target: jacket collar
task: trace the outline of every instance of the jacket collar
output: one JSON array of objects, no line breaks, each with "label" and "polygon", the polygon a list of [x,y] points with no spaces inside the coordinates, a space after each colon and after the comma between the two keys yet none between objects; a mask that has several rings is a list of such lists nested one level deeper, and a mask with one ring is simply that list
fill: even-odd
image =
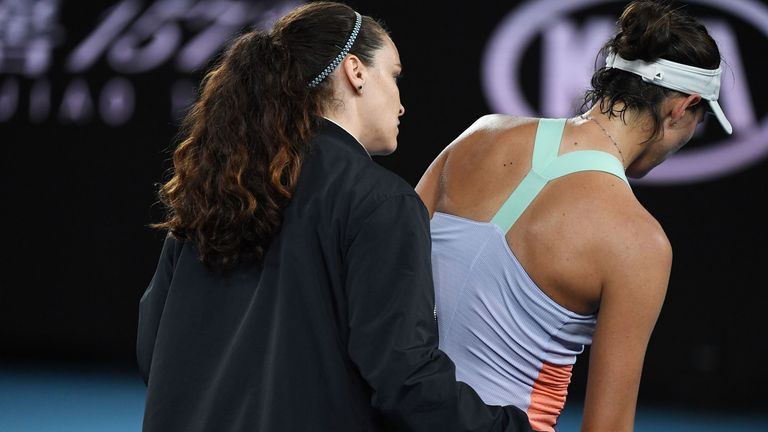
[{"label": "jacket collar", "polygon": [[364,147],[350,132],[334,121],[327,118],[323,117],[322,125],[317,135],[325,135],[336,139],[348,145],[354,152],[365,156],[371,159],[370,155]]}]

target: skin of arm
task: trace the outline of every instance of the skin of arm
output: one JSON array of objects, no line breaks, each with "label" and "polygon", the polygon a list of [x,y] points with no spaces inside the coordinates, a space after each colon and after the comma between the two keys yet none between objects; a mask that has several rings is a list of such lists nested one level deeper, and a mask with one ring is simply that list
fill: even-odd
[{"label": "skin of arm", "polygon": [[605,228],[612,233],[611,240],[594,260],[603,264],[605,270],[601,293],[597,323],[590,352],[589,367],[585,404],[581,430],[586,432],[611,431],[620,432],[633,430],[636,402],[646,349],[665,297],[671,268],[672,250],[666,235],[656,221],[644,210],[634,212],[633,223],[626,223],[626,212],[615,212],[621,216],[614,226]]}]

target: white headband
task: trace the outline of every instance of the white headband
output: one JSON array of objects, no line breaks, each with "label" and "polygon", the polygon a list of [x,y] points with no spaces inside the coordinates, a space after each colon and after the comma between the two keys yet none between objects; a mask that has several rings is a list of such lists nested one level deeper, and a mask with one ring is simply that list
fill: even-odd
[{"label": "white headband", "polygon": [[626,60],[611,51],[606,58],[606,67],[619,69],[639,75],[646,82],[688,94],[698,94],[708,102],[712,111],[728,135],[732,133],[732,126],[727,119],[718,102],[720,87],[721,67],[713,70],[695,67],[662,59],[651,62],[640,60]]}]

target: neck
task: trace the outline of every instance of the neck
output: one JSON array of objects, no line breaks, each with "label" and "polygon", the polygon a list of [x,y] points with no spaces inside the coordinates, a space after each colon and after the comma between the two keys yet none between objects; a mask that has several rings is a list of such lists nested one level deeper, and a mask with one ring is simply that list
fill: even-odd
[{"label": "neck", "polygon": [[647,131],[643,124],[642,120],[632,113],[626,113],[627,124],[619,115],[609,116],[601,112],[599,107],[593,107],[583,115],[582,118],[591,119],[597,123],[597,128],[602,127],[605,131],[598,131],[605,136],[605,139],[612,150],[622,162],[625,169],[633,163],[636,159],[640,157],[647,147],[644,143],[647,137]]},{"label": "neck", "polygon": [[357,142],[361,145],[366,152],[370,157],[370,153],[366,147],[362,143],[357,132],[353,130],[349,127],[350,123],[347,121],[345,122],[343,118],[335,117],[325,114],[324,113],[323,117],[328,120],[334,123],[343,129],[348,133],[354,137]]},{"label": "neck", "polygon": [[348,99],[339,104],[332,104],[333,106],[323,111],[322,116],[327,119],[335,123],[344,129],[354,137],[362,144],[362,130],[358,118],[355,114],[357,108],[354,100]]}]

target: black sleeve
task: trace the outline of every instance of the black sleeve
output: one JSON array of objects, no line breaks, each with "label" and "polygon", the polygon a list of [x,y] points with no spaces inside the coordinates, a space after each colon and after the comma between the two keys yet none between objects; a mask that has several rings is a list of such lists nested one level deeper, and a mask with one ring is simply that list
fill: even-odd
[{"label": "black sleeve", "polygon": [[389,417],[404,430],[427,431],[530,431],[528,419],[522,411],[514,407],[499,407],[485,405],[474,390],[464,383],[456,382],[454,364],[438,347],[437,328],[434,315],[434,293],[431,264],[431,242],[427,212],[417,195],[407,194],[386,199],[368,215],[351,241],[346,252],[346,274],[345,287],[349,302],[350,325],[349,354],[372,389],[372,405]]},{"label": "black sleeve", "polygon": [[136,354],[140,373],[145,383],[148,382],[150,368],[158,327],[171,281],[175,264],[184,242],[167,236],[163,245],[156,271],[148,287],[140,300],[137,336]]}]

